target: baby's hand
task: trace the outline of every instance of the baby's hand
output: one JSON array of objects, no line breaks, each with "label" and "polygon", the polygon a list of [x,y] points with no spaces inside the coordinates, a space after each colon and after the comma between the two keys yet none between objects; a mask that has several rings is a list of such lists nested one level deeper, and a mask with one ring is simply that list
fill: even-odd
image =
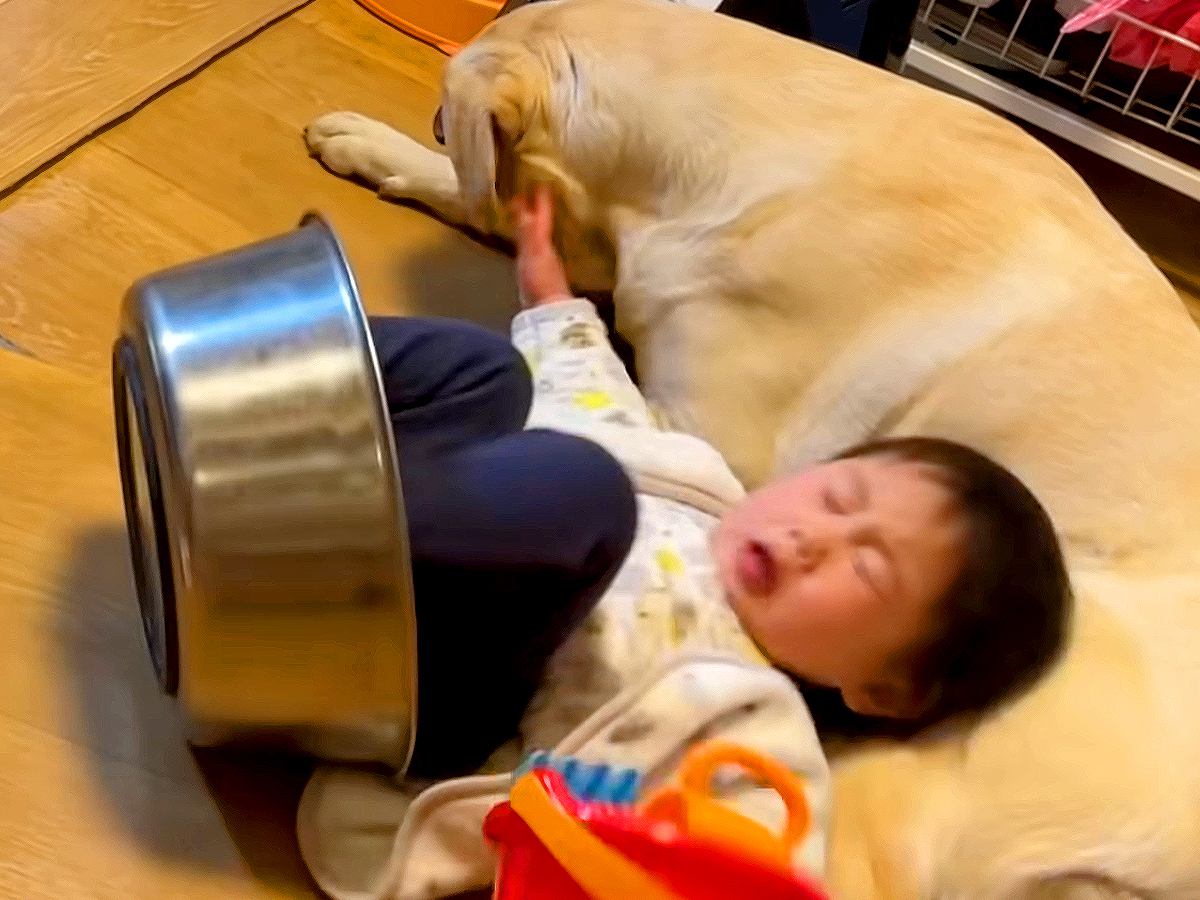
[{"label": "baby's hand", "polygon": [[572,294],[562,260],[554,246],[552,237],[553,219],[553,201],[549,186],[539,183],[529,194],[515,198],[512,205],[512,214],[516,224],[517,274],[520,295],[523,307],[533,307],[571,298]]}]

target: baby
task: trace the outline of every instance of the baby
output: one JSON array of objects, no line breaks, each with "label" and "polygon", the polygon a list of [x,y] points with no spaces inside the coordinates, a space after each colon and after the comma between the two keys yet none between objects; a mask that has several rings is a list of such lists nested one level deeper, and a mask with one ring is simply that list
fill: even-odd
[{"label": "baby", "polygon": [[[695,437],[661,430],[619,360],[591,303],[573,297],[552,240],[551,196],[538,188],[515,206],[518,276],[524,309],[513,322],[513,345],[463,322],[410,319],[374,319],[372,328],[395,433],[410,534],[418,626],[418,720],[415,756],[405,786],[329,768],[313,778],[300,813],[301,846],[314,876],[331,896],[435,897],[487,885],[492,863],[479,832],[482,814],[508,790],[505,777],[468,777],[513,736],[522,750],[549,749],[641,769],[662,780],[698,737],[722,737],[770,753],[807,779],[818,828],[797,861],[821,869],[827,772],[803,693],[832,694],[862,729],[884,731],[894,721],[913,728],[995,707],[1031,683],[1053,663],[1066,637],[1070,607],[1067,575],[1050,519],[1014,475],[965,446],[916,436],[867,444],[747,495],[715,450]],[[732,803],[775,826],[779,810],[746,785],[728,787]],[[415,777],[449,779],[414,796]]]},{"label": "baby", "polygon": [[[1053,662],[1065,638],[1069,607],[1068,579],[1052,524],[1039,502],[1013,474],[971,449],[941,439],[913,437],[879,441],[846,450],[836,459],[765,486],[726,509],[711,534],[712,571],[740,627],[772,663],[806,684],[836,689],[848,710],[867,718],[896,718],[920,725],[992,707],[1035,680]],[[561,262],[551,242],[551,200],[541,188],[518,206],[518,272],[525,302],[541,312],[542,323],[579,318],[596,322],[571,296]],[[548,424],[578,420],[576,410],[543,408],[563,404],[561,395],[534,398],[535,416]],[[588,370],[618,382],[592,385],[610,397],[628,397],[629,388],[614,361],[604,361]],[[645,421],[645,406],[635,401],[633,411],[617,410],[615,418]],[[561,326],[560,339],[578,345],[579,323]],[[613,412],[613,404],[591,404],[600,419]],[[609,352],[597,334],[595,357]],[[518,322],[516,343],[528,343]],[[528,347],[536,362],[540,350]]]}]

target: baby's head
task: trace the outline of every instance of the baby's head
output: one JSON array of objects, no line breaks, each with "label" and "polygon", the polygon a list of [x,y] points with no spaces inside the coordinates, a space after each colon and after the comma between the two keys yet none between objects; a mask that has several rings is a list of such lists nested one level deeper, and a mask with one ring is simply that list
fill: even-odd
[{"label": "baby's head", "polygon": [[838,690],[847,708],[861,715],[930,723],[963,713],[983,711],[1031,684],[1055,661],[1065,641],[1071,606],[1069,581],[1052,523],[1035,497],[1013,474],[970,448],[937,438],[904,438],[861,445],[828,462],[754,492],[725,516],[713,540],[721,579],[742,625],[774,663],[806,682]]}]

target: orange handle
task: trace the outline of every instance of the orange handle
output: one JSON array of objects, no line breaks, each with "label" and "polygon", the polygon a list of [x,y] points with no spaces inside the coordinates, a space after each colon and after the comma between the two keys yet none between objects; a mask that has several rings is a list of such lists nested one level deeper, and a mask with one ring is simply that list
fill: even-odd
[{"label": "orange handle", "polygon": [[724,765],[736,765],[750,772],[779,794],[785,805],[787,816],[782,840],[789,853],[804,840],[810,826],[811,817],[803,782],[787,768],[772,758],[739,745],[723,742],[711,741],[694,748],[685,758],[681,771],[681,780],[685,790],[707,796],[712,781],[718,769]]},{"label": "orange handle", "polygon": [[527,774],[517,781],[510,794],[511,807],[529,827],[548,851],[587,895],[598,900],[683,900],[678,895],[649,873],[595,836],[550,797],[533,775]]},{"label": "orange handle", "polygon": [[[806,836],[810,823],[810,813],[802,781],[784,766],[769,757],[735,744],[713,741],[700,745],[688,753],[681,767],[681,786],[663,788],[648,797],[641,809],[648,817],[672,822],[686,833],[736,845],[742,852],[770,863],[788,868],[794,849]],[[785,805],[787,819],[782,836],[775,835],[756,821],[737,812],[711,796],[710,787],[718,769],[726,765],[735,765],[750,772],[779,794]]]}]

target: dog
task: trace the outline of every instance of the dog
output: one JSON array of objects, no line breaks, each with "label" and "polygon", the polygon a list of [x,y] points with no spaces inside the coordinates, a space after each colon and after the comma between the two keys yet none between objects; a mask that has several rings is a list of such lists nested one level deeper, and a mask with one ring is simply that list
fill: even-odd
[{"label": "dog", "polygon": [[613,292],[618,330],[633,343],[645,393],[670,424],[713,442],[750,486],[871,437],[925,433],[968,443],[1016,471],[1044,501],[1060,531],[1076,592],[1075,634],[1060,666],[1025,696],[977,725],[903,743],[878,742],[835,756],[835,818],[827,877],[838,898],[1200,898],[1200,577],[1200,335],[1171,286],[1070,167],[1025,132],[981,107],[812,45],[725,16],[652,0],[545,0],[502,15],[447,64],[440,118],[448,156],[353,112],[328,113],[308,127],[308,146],[335,172],[367,179],[384,195],[421,204],[450,222],[505,236],[505,203],[526,184],[549,181],[560,201],[558,238],[578,287]]}]

